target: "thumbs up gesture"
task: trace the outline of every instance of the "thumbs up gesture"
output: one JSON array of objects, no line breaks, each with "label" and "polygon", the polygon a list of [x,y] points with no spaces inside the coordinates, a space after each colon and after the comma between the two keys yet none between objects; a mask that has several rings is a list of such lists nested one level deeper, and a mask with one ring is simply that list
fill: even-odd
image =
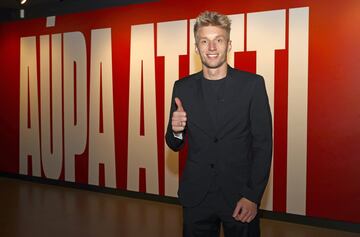
[{"label": "thumbs up gesture", "polygon": [[175,102],[177,106],[177,110],[173,112],[172,117],[172,128],[173,132],[178,133],[183,132],[186,126],[187,116],[186,118],[186,113],[183,108],[181,100],[177,97],[175,97]]}]

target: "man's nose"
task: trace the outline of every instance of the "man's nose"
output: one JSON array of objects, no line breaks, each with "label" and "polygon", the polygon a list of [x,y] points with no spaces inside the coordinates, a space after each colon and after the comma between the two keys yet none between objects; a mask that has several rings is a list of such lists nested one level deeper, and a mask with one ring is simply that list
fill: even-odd
[{"label": "man's nose", "polygon": [[216,50],[216,42],[212,41],[209,41],[209,50],[212,51]]}]

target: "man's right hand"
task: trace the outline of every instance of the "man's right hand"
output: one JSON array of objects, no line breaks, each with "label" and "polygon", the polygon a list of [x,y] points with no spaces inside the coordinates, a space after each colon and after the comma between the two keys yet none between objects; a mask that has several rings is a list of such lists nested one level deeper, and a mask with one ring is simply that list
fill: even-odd
[{"label": "man's right hand", "polygon": [[186,118],[186,113],[183,108],[181,100],[177,97],[175,97],[175,102],[177,106],[177,110],[173,112],[172,117],[172,129],[174,133],[179,133],[183,132],[186,126],[187,116]]}]

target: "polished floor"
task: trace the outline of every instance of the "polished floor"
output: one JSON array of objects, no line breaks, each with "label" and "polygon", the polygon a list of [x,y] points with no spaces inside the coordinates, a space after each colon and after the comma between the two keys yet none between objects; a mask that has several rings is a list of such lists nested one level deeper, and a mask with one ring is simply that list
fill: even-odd
[{"label": "polished floor", "polygon": [[[114,195],[43,184],[0,177],[0,237],[7,237],[19,236],[24,237],[40,236],[53,237],[94,237],[100,236],[109,237],[181,237],[181,207],[176,205],[130,198]],[[262,237],[359,237],[360,233],[354,233],[276,221],[265,219],[261,219]]]}]

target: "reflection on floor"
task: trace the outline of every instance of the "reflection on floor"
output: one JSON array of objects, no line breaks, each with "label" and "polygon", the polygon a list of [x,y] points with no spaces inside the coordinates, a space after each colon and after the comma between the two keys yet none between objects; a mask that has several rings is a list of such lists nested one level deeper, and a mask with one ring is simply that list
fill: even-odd
[{"label": "reflection on floor", "polygon": [[[176,205],[124,197],[51,185],[41,184],[14,179],[0,177],[0,236],[8,237],[17,236],[48,236],[53,237],[57,236],[78,237],[84,236],[89,237],[96,236],[115,237],[135,237],[139,236],[160,237],[181,237],[182,228],[181,223],[181,207]],[[289,223],[265,219],[261,219],[262,237],[351,237],[360,236],[360,234]]]}]

